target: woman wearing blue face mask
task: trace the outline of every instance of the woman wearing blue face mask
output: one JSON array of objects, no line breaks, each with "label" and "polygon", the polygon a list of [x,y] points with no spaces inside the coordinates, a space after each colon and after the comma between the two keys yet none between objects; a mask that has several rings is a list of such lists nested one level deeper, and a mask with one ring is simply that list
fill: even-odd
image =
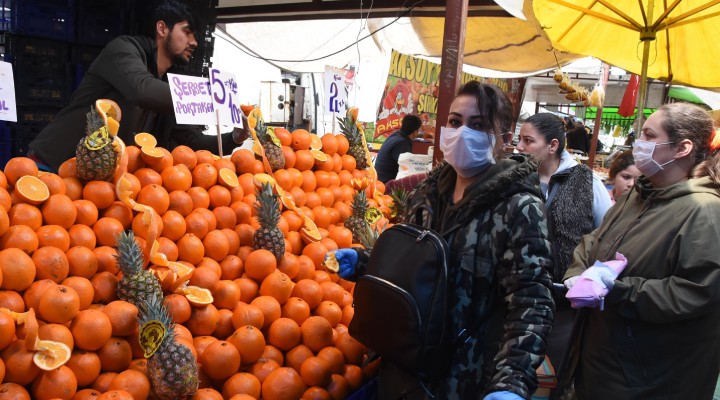
[{"label": "woman wearing blue face mask", "polygon": [[[535,163],[524,156],[504,156],[502,134],[510,130],[512,107],[509,98],[496,86],[472,81],[464,85],[452,103],[447,125],[441,131],[441,148],[445,158],[411,194],[407,203],[408,219],[414,221],[415,210],[423,210],[422,224],[438,232],[459,228],[444,236],[452,253],[448,279],[450,283],[451,337],[457,337],[464,328],[469,330],[469,339],[455,348],[451,369],[443,378],[421,384],[418,378],[387,362],[381,364],[378,389],[379,399],[422,399],[426,398],[451,399],[519,400],[529,398],[537,387],[536,369],[544,359],[545,342],[553,317],[549,270],[551,263],[550,245]],[[349,249],[335,253],[341,265],[340,276],[353,275],[358,256],[361,270],[366,254]]]},{"label": "woman wearing blue face mask", "polygon": [[[716,137],[712,121],[705,111],[691,104],[675,103],[662,106],[646,120],[633,148],[634,163],[643,176],[636,180],[635,187],[609,210],[601,226],[591,234],[586,236],[575,250],[566,278],[573,279],[585,271],[598,273],[609,292],[604,299],[604,310],[586,307],[579,316],[570,364],[564,382],[574,376],[577,399],[712,399],[720,367],[720,258],[717,251],[720,235],[720,136]],[[614,259],[617,252],[627,257],[627,267],[619,274],[605,274],[608,270],[592,264]]]}]

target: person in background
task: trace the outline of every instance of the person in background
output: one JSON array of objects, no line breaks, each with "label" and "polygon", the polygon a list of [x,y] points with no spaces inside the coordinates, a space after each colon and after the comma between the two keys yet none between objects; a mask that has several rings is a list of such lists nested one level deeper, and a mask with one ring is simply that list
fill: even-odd
[{"label": "person in background", "polygon": [[614,186],[608,190],[613,204],[614,204],[616,200],[633,188],[635,181],[640,175],[639,169],[635,166],[632,153],[632,150],[627,150],[615,156],[608,171],[609,177],[608,175],[609,182]]},{"label": "person in background", "polygon": [[567,131],[566,138],[566,147],[569,149],[580,151],[585,154],[589,153],[591,147],[590,136],[582,123],[577,122]]},{"label": "person in background", "polygon": [[[662,106],[645,121],[633,148],[634,161],[642,175],[629,195],[622,197],[609,212],[599,228],[585,237],[574,253],[572,263],[565,277],[566,286],[572,287],[582,273],[591,267],[609,291],[604,300],[604,309],[586,308],[580,316],[571,361],[566,372],[568,378],[574,376],[577,399],[712,399],[720,368],[720,260],[717,249],[720,239],[720,140],[706,111],[688,103],[673,103]],[[627,266],[619,275],[593,263],[614,259],[617,252],[627,257]]]},{"label": "person in background", "polygon": [[[538,164],[523,155],[505,155],[502,135],[508,131],[512,117],[512,106],[507,96],[495,85],[470,81],[461,87],[451,105],[447,125],[441,130],[441,148],[445,157],[417,187],[408,199],[406,219],[440,232],[458,228],[445,236],[454,261],[449,269],[449,284],[452,337],[457,337],[475,321],[483,321],[472,329],[469,338],[455,348],[450,371],[440,379],[422,384],[420,379],[385,361],[381,364],[378,385],[379,399],[424,399],[428,395],[446,399],[518,400],[529,398],[537,388],[536,369],[545,357],[545,341],[554,315],[550,287],[551,246],[544,215],[543,199],[536,173]],[[340,277],[351,278],[363,273],[368,258],[368,250],[354,249],[339,249],[335,254],[340,266]],[[420,221],[415,218],[417,209],[425,210]]]},{"label": "person in background", "polygon": [[389,136],[382,145],[375,160],[375,167],[378,175],[378,179],[384,183],[396,178],[399,169],[398,162],[400,154],[412,151],[412,142],[417,136],[422,123],[421,119],[416,115],[408,114],[403,117],[401,128]]},{"label": "person in background", "polygon": [[626,138],[626,139],[624,143],[625,146],[633,146],[636,137],[634,129],[633,131],[632,129]]},{"label": "person in background", "polygon": [[[580,164],[564,148],[565,138],[562,120],[552,113],[540,113],[527,118],[521,127],[517,150],[530,155],[540,162],[538,173],[547,211],[548,226],[553,247],[553,280],[560,283],[570,263],[573,251],[583,236],[599,226],[606,212],[612,205],[608,192],[601,180],[586,165]],[[554,290],[556,309],[555,319],[552,332],[548,340],[548,356],[555,367],[559,366],[568,344],[575,314],[562,290]]]},{"label": "person in background", "polygon": [[[30,145],[29,157],[35,160],[42,169],[56,171],[63,162],[74,156],[76,147],[81,138],[85,136],[86,115],[97,100],[103,98],[115,101],[123,112],[118,135],[127,145],[134,144],[133,136],[139,132],[148,132],[154,135],[158,141],[157,146],[171,150],[178,145],[187,145],[195,150],[206,149],[218,155],[218,144],[216,136],[203,135],[204,126],[178,125],[175,120],[173,103],[166,73],[176,72],[177,66],[188,64],[197,45],[194,32],[201,25],[189,7],[175,0],[162,0],[152,6],[146,36],[121,36],[108,43],[89,68],[70,101],[38,135]],[[236,129],[222,136],[223,147],[227,153],[247,139],[247,130]]]}]

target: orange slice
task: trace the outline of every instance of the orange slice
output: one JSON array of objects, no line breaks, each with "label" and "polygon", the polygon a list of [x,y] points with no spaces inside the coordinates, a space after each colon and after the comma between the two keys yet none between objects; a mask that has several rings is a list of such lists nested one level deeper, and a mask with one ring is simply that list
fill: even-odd
[{"label": "orange slice", "polygon": [[177,262],[172,261],[168,262],[168,267],[175,273],[179,276],[182,277],[193,273],[194,269],[191,267],[189,267],[182,263],[178,262]]},{"label": "orange slice", "polygon": [[354,178],[351,180],[351,184],[354,189],[360,191],[360,190],[364,190],[368,187],[369,183],[367,178],[363,177],[364,178]]},{"label": "orange slice", "polygon": [[262,120],[263,118],[261,110],[258,108],[253,108],[255,109],[251,110],[248,116],[248,124],[250,129],[254,129],[257,125],[258,120]]},{"label": "orange slice", "polygon": [[253,105],[240,105],[240,108],[243,113],[245,116],[249,116],[250,112],[256,107]]},{"label": "orange slice", "polygon": [[117,103],[108,99],[98,99],[95,104],[97,112],[99,113],[108,129],[109,133],[113,136],[117,135],[119,128],[119,123],[121,120],[121,110]]},{"label": "orange slice", "polygon": [[140,132],[134,136],[135,143],[140,147],[155,147],[157,144],[157,140],[152,134],[144,132]]},{"label": "orange slice", "polygon": [[261,188],[263,184],[270,184],[271,186],[275,186],[275,179],[271,175],[263,173],[259,174],[255,174],[253,179],[254,185],[255,183],[256,188],[260,189]]},{"label": "orange slice", "polygon": [[36,352],[33,357],[33,362],[41,369],[48,371],[56,369],[65,364],[69,359],[71,355],[71,349],[66,345],[64,343],[46,340],[37,340],[36,347]]},{"label": "orange slice", "polygon": [[358,117],[358,113],[359,111],[358,107],[352,107],[347,110],[347,115],[350,116],[353,122],[357,121]]},{"label": "orange slice", "polygon": [[311,149],[310,151],[314,158],[318,161],[323,162],[327,161],[328,157],[327,154],[326,154],[320,150]]},{"label": "orange slice", "polygon": [[183,275],[185,276],[177,277],[175,280],[171,285],[171,292],[176,292],[177,290],[188,282],[192,276],[192,272],[188,274]]},{"label": "orange slice", "polygon": [[142,146],[144,147],[141,147],[141,153],[148,157],[152,159],[158,160],[163,158],[164,154],[160,148],[146,146]]},{"label": "orange slice", "polygon": [[213,302],[213,297],[211,293],[208,289],[195,286],[182,286],[177,289],[176,293],[184,295],[191,304],[195,306],[200,306],[210,304]]},{"label": "orange slice", "polygon": [[310,146],[311,150],[320,150],[322,147],[322,142],[320,138],[315,134],[310,134],[311,139],[311,143]]},{"label": "orange slice", "polygon": [[323,265],[328,270],[336,274],[339,270],[339,264],[334,251],[332,251],[327,254],[327,258],[324,260]]},{"label": "orange slice", "polygon": [[159,249],[159,242],[156,240],[154,240],[150,252],[150,262],[155,265],[162,266],[168,266],[168,260],[166,255],[158,251]]},{"label": "orange slice", "polygon": [[28,350],[35,350],[35,343],[37,339],[39,326],[36,318],[34,309],[30,308],[27,312],[22,313],[18,313],[5,308],[0,308],[0,311],[10,315],[17,324],[24,324],[26,332],[25,337],[25,345]]},{"label": "orange slice", "polygon": [[175,280],[175,274],[171,271],[168,270],[161,267],[157,267],[153,266],[150,269],[155,277],[158,281],[162,289],[168,288],[172,285]]},{"label": "orange slice", "polygon": [[223,187],[224,186],[228,188],[234,188],[239,186],[239,181],[237,176],[231,169],[227,168],[221,168],[218,172],[219,181]]},{"label": "orange slice", "polygon": [[21,177],[16,183],[14,192],[19,199],[26,203],[33,205],[38,205],[48,199],[50,192],[48,187],[42,180],[37,177],[28,175]]}]

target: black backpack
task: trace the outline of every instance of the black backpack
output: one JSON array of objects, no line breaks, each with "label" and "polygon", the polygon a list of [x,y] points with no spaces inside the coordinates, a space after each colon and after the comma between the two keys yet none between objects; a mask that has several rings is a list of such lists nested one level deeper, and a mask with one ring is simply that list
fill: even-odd
[{"label": "black backpack", "polygon": [[456,348],[470,334],[466,329],[461,336],[451,335],[448,282],[449,251],[445,240],[436,232],[418,225],[399,223],[385,230],[377,239],[371,252],[365,273],[357,281],[354,291],[354,316],[349,326],[349,334],[386,360],[422,378],[432,378],[443,376],[448,370]]}]

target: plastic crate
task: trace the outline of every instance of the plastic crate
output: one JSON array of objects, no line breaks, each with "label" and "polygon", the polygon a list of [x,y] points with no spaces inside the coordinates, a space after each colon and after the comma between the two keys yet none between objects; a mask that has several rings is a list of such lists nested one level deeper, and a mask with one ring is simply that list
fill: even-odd
[{"label": "plastic crate", "polygon": [[83,45],[73,44],[70,48],[70,60],[72,64],[77,64],[89,66],[97,57],[103,49],[103,46]]},{"label": "plastic crate", "polygon": [[4,170],[5,166],[9,160],[12,156],[12,142],[9,138],[8,140],[0,140],[0,169]]},{"label": "plastic crate", "polygon": [[26,157],[29,149],[29,145],[32,141],[32,139],[12,139],[12,148],[11,157]]},{"label": "plastic crate", "polygon": [[51,77],[34,77],[24,74],[19,74],[15,75],[15,79],[16,101],[19,106],[42,106],[61,107],[66,105],[69,97],[70,89],[73,79],[70,74],[64,73]]},{"label": "plastic crate", "polygon": [[69,47],[66,43],[23,36],[14,35],[7,38],[6,43],[6,47],[5,60],[13,64],[16,76],[43,77],[53,77],[66,73],[68,66],[68,51]]},{"label": "plastic crate", "polygon": [[50,38],[62,41],[75,41],[75,0],[16,0],[11,19],[12,32],[19,34],[38,37]]},{"label": "plastic crate", "polygon": [[356,391],[351,394],[346,400],[374,400],[377,396],[377,392],[378,378],[376,377],[367,382]]},{"label": "plastic crate", "polygon": [[103,46],[116,37],[128,32],[128,17],[130,13],[125,0],[105,0],[101,1],[93,0],[78,0],[78,28],[77,43],[87,45],[94,45]]}]

